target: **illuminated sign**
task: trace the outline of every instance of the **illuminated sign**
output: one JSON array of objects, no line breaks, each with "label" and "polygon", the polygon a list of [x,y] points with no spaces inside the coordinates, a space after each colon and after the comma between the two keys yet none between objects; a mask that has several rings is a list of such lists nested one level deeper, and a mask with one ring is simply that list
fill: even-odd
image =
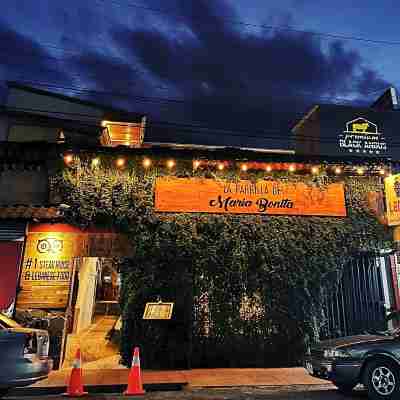
[{"label": "illuminated sign", "polygon": [[66,307],[68,299],[72,268],[72,261],[73,257],[79,255],[81,251],[80,246],[85,237],[80,234],[68,232],[28,232],[22,267],[20,283],[20,290],[17,300],[17,307],[22,308],[62,308]]},{"label": "illuminated sign", "polygon": [[167,319],[167,320],[171,319],[173,307],[174,303],[170,302],[166,303],[167,302],[156,302],[152,303],[146,303],[145,310],[144,309],[143,319],[149,320],[159,319],[163,320]]},{"label": "illuminated sign", "polygon": [[392,226],[396,225],[400,225],[400,175],[393,175],[388,177],[384,179],[385,192],[387,211],[387,223]]},{"label": "illuminated sign", "polygon": [[159,212],[198,212],[213,213],[298,215],[341,216],[346,216],[346,211],[343,184],[339,183],[330,184],[324,187],[319,187],[302,183],[284,183],[277,181],[261,181],[255,182],[244,180],[233,182],[210,179],[188,178],[158,178],[155,187],[155,210]]},{"label": "illuminated sign", "polygon": [[372,155],[373,154],[378,155],[387,151],[387,146],[386,141],[381,132],[378,131],[378,126],[374,123],[364,118],[360,117],[346,123],[346,128],[341,135],[339,133],[339,146],[341,149],[350,153],[355,153]]},{"label": "illuminated sign", "polygon": [[37,245],[37,249],[39,253],[50,253],[57,254],[61,252],[63,248],[63,241],[55,238],[46,238],[44,239],[39,239]]}]

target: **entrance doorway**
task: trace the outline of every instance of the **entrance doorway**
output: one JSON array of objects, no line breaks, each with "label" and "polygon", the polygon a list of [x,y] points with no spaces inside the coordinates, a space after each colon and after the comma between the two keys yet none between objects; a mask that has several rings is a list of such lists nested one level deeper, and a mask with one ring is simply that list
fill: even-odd
[{"label": "entrance doorway", "polygon": [[101,259],[98,269],[97,276],[96,294],[95,311],[94,309],[95,316],[102,315],[108,316],[109,315],[119,315],[119,298],[121,282],[119,273],[115,263],[112,259]]},{"label": "entrance doorway", "polygon": [[78,347],[81,349],[82,361],[86,363],[102,362],[104,359],[118,356],[119,349],[117,344],[113,343],[111,333],[118,329],[119,311],[120,277],[117,264],[113,258],[85,257],[77,262],[70,307],[72,314],[72,325],[66,339],[65,355],[63,366],[67,367],[71,365]]}]

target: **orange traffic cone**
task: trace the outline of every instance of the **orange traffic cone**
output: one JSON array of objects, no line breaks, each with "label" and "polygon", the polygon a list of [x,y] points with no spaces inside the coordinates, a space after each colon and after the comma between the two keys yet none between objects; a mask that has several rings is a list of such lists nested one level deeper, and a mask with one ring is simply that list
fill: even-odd
[{"label": "orange traffic cone", "polygon": [[81,397],[89,394],[83,390],[82,378],[81,359],[81,353],[78,347],[74,361],[68,385],[67,392],[63,395],[70,397]]},{"label": "orange traffic cone", "polygon": [[132,395],[143,395],[145,392],[142,385],[141,374],[139,354],[139,348],[135,346],[131,368],[128,378],[128,385],[127,389],[123,394],[127,396]]}]

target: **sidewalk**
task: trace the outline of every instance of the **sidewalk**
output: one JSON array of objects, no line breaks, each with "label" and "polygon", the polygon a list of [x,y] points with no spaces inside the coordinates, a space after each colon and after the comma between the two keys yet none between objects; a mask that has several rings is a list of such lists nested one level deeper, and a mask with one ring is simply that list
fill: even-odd
[{"label": "sidewalk", "polygon": [[[242,369],[224,369],[197,369],[178,371],[154,371],[146,370],[142,371],[142,377],[144,385],[175,384],[180,384],[189,387],[221,387],[244,386],[271,386],[304,385],[317,385],[326,384],[327,382],[310,376],[303,368],[282,368],[254,369],[250,368]],[[98,386],[123,385],[127,384],[129,369],[125,368],[121,369],[106,369],[102,370],[92,369],[83,369],[83,377],[85,386]],[[56,387],[65,386],[70,373],[70,369],[65,369],[60,371],[55,371],[50,374],[48,379],[44,380],[33,385],[30,387]]]}]

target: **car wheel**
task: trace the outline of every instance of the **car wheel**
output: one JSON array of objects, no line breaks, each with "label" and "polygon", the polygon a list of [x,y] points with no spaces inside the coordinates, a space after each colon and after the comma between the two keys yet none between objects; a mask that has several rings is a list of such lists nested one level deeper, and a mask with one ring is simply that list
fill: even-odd
[{"label": "car wheel", "polygon": [[9,390],[8,388],[0,388],[0,398],[5,397]]},{"label": "car wheel", "polygon": [[333,383],[337,388],[340,393],[345,394],[351,394],[352,391],[356,385],[354,384],[346,384],[333,382]]},{"label": "car wheel", "polygon": [[368,392],[368,398],[375,400],[384,400],[398,399],[400,396],[400,375],[399,366],[397,366],[393,363],[389,361],[381,359],[377,359],[367,364],[364,374],[363,382]]}]

